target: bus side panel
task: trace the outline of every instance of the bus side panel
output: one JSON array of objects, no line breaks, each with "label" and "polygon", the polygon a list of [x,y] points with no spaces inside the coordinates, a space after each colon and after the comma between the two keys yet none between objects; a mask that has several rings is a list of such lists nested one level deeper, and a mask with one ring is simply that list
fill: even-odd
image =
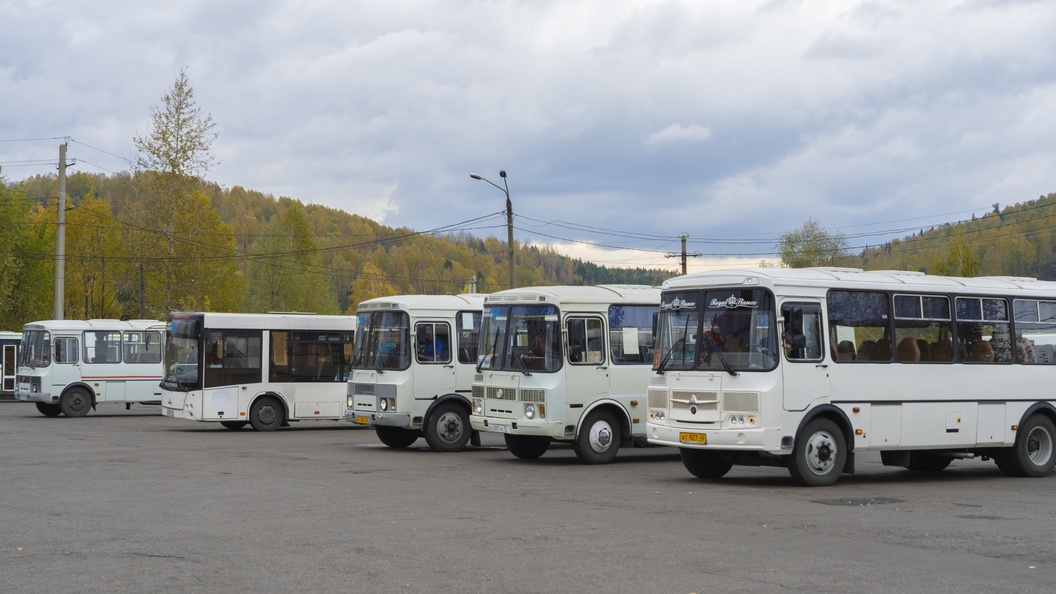
[{"label": "bus side panel", "polygon": [[981,445],[1003,445],[1005,436],[1005,427],[1006,405],[1002,403],[980,403],[978,407],[979,419],[976,438],[976,442]]},{"label": "bus side panel", "polygon": [[240,401],[240,394],[245,394],[240,385],[204,389],[198,419],[203,420],[248,420],[242,416],[239,413],[244,410],[245,404]]},{"label": "bus side panel", "polygon": [[299,385],[292,388],[292,398],[293,404],[291,413],[293,419],[330,418],[335,419],[344,418],[347,382],[318,382]]},{"label": "bus side panel", "polygon": [[902,405],[902,435],[901,446],[906,447],[936,448],[951,447],[974,447],[977,433],[977,402],[910,402]]},{"label": "bus side panel", "polygon": [[902,405],[897,403],[891,404],[874,404],[870,408],[869,448],[874,449],[893,449],[901,444],[902,422]]}]

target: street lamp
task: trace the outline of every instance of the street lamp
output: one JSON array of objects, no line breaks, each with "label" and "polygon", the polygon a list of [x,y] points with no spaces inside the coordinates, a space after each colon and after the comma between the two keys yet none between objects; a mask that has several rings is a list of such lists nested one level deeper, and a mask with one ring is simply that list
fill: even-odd
[{"label": "street lamp", "polygon": [[506,208],[508,237],[509,259],[509,282],[510,288],[516,288],[515,277],[515,256],[513,238],[513,221],[512,204],[508,190],[507,175],[505,170],[500,170],[499,174],[505,183],[503,188],[476,173],[471,173],[470,177],[476,180],[484,181],[503,192],[506,197]]}]

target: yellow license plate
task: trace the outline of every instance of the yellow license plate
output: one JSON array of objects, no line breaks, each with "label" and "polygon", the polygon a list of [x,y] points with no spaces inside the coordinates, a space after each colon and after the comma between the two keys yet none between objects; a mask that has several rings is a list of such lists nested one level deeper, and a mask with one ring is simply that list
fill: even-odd
[{"label": "yellow license plate", "polygon": [[363,416],[357,416],[359,415],[355,416],[355,423],[357,424],[361,424],[365,425],[369,424],[369,417]]},{"label": "yellow license plate", "polygon": [[684,432],[680,432],[679,437],[681,443],[685,443],[706,444],[707,440],[706,434],[688,433]]}]

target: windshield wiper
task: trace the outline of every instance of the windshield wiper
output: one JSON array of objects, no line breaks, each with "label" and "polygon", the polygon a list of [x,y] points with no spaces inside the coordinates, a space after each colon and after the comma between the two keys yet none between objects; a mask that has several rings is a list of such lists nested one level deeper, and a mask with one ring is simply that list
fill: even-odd
[{"label": "windshield wiper", "polygon": [[491,355],[485,355],[479,358],[476,368],[476,372],[480,373],[482,367],[484,362],[489,356],[493,358],[496,356],[496,352],[497,344],[499,337],[499,333],[498,328],[494,335],[494,339],[490,351]]},{"label": "windshield wiper", "polygon": [[521,372],[526,376],[532,376],[531,372],[529,372],[525,363],[524,364],[523,356],[520,352],[515,350],[514,353],[514,358],[520,368]]},{"label": "windshield wiper", "polygon": [[737,371],[734,370],[732,366],[726,358],[723,351],[716,343],[712,335],[709,332],[706,336],[711,348],[709,350],[717,354],[721,364],[726,372],[733,376],[739,375]]},{"label": "windshield wiper", "polygon": [[674,352],[679,345],[684,345],[685,341],[685,336],[677,340],[671,347],[659,363],[656,369],[656,373],[663,374],[667,363]]}]

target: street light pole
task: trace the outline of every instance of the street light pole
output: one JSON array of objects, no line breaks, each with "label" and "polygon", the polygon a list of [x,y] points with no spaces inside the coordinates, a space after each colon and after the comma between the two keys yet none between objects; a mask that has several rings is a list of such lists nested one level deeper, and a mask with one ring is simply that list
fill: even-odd
[{"label": "street light pole", "polygon": [[508,188],[507,175],[505,170],[500,170],[499,174],[505,184],[501,187],[476,173],[471,173],[470,177],[476,180],[484,181],[503,192],[506,197],[506,213],[507,219],[508,241],[509,284],[511,289],[516,287],[515,276],[515,252],[513,236],[513,219],[512,204]]}]

